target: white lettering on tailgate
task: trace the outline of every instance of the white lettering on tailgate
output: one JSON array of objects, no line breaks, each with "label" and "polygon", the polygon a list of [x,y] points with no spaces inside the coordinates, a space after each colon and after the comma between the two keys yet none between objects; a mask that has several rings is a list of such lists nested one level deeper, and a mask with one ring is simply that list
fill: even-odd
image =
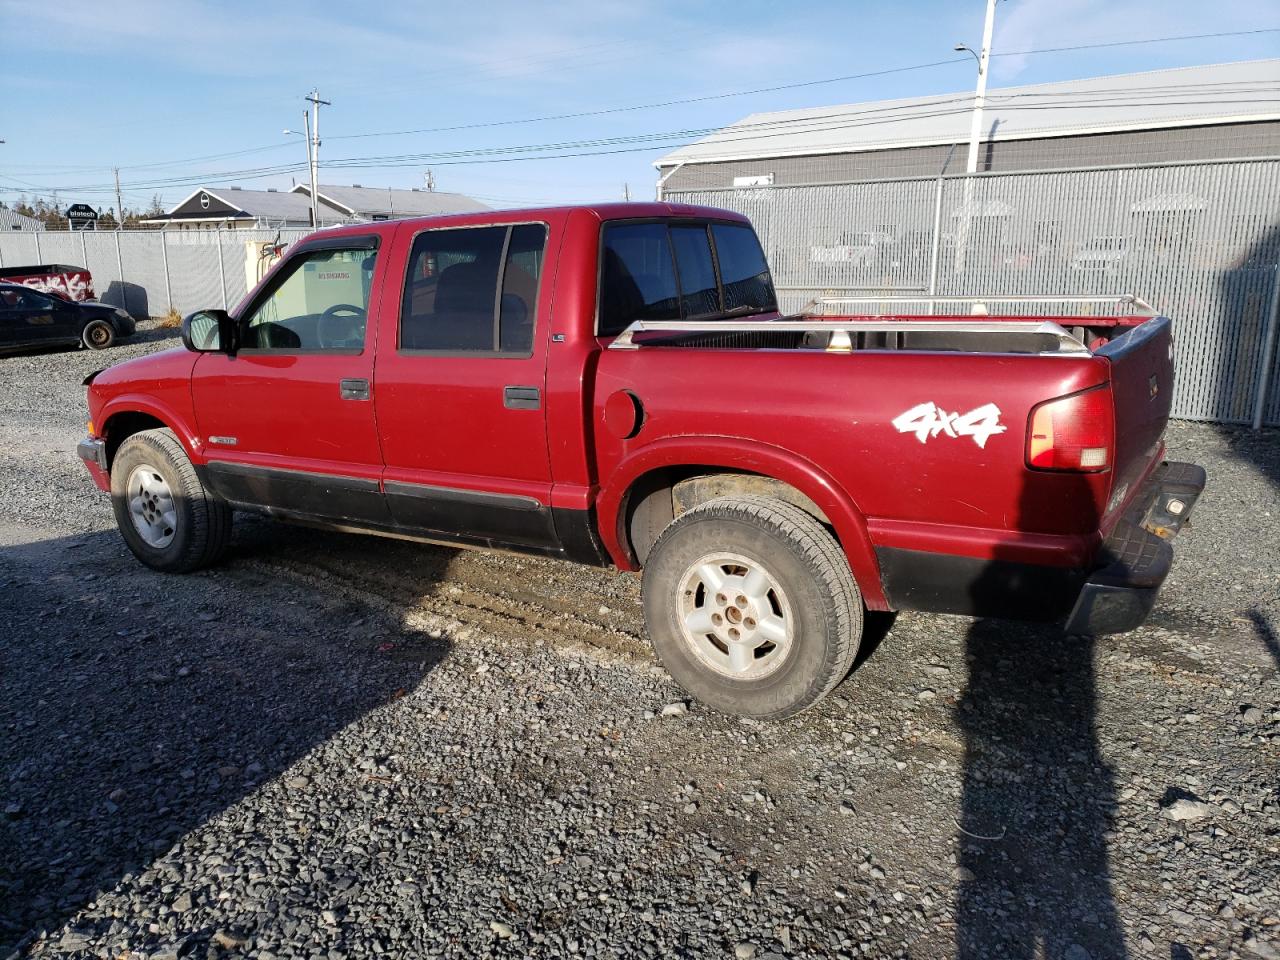
[{"label": "white lettering on tailgate", "polygon": [[913,433],[923,445],[931,437],[935,437],[942,433],[954,438],[969,436],[981,448],[985,448],[985,444],[991,436],[1005,432],[1007,427],[999,423],[1000,409],[993,403],[987,403],[964,414],[945,411],[931,402],[925,402],[915,406],[901,414],[891,422],[900,433]]}]

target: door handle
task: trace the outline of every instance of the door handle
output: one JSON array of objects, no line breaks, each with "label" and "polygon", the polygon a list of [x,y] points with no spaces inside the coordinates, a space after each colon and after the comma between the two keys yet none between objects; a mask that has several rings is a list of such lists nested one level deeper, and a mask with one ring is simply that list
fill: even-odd
[{"label": "door handle", "polygon": [[539,410],[541,405],[539,388],[532,386],[523,386],[507,385],[503,389],[504,406],[508,409]]},{"label": "door handle", "polygon": [[354,378],[352,379],[341,379],[340,384],[340,398],[346,400],[370,400],[370,385],[368,379]]}]

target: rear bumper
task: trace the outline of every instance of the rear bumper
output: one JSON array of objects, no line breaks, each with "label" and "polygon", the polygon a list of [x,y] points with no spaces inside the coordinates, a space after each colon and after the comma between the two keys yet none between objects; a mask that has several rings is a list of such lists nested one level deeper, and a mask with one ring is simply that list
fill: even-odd
[{"label": "rear bumper", "polygon": [[1139,626],[1151,612],[1160,588],[1171,568],[1173,555],[1170,539],[1185,525],[1206,482],[1206,473],[1199,465],[1166,461],[1152,474],[1101,548],[1096,569],[1088,576],[1064,625],[1068,634],[1103,635],[1126,632]]},{"label": "rear bumper", "polygon": [[1134,629],[1145,620],[1171,567],[1172,549],[1168,541],[1186,522],[1205,484],[1205,470],[1193,464],[1166,462],[1153,471],[1126,508],[1123,517],[1087,565],[1051,566],[997,558],[987,559],[929,551],[878,546],[876,552],[890,609],[927,611],[1009,619],[1062,622],[1070,633],[1105,635]]}]

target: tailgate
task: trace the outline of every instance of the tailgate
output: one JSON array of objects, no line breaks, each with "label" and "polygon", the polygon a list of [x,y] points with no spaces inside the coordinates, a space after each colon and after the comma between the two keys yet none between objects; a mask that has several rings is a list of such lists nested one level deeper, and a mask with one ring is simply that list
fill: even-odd
[{"label": "tailgate", "polygon": [[1162,454],[1162,440],[1171,408],[1174,374],[1171,323],[1167,317],[1156,317],[1128,331],[1097,351],[1096,355],[1109,360],[1115,420],[1115,454],[1112,490],[1107,513],[1112,514],[1135,490],[1153,460]]}]

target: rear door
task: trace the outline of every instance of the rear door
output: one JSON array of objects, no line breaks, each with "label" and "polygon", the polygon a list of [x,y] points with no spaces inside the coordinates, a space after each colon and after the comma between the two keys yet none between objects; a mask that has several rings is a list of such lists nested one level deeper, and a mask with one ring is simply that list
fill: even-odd
[{"label": "rear door", "polygon": [[235,356],[202,353],[193,370],[192,391],[198,424],[205,439],[210,484],[229,500],[321,518],[385,524],[389,519],[379,484],[382,465],[373,410],[374,349],[383,272],[376,237],[340,236],[307,244],[290,258],[240,316],[241,347]]},{"label": "rear door", "polygon": [[385,321],[379,353],[375,406],[385,464],[384,489],[396,524],[465,541],[552,548],[558,545],[550,508],[551,484],[544,399],[551,282],[543,269],[551,230],[547,222],[505,223],[430,229],[403,224],[395,246],[407,251],[401,280],[388,288],[388,301],[398,292],[398,315]]}]

